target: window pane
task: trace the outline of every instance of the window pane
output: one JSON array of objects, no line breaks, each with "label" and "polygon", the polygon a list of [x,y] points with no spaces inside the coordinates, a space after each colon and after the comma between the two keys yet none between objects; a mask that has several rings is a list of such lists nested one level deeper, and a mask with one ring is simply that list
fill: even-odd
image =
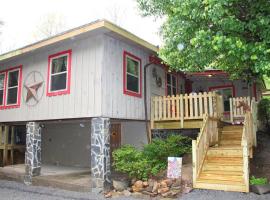
[{"label": "window pane", "polygon": [[2,89],[1,91],[0,89],[0,105],[3,105],[3,94],[4,94]]},{"label": "window pane", "polygon": [[6,75],[2,74],[0,76],[0,89],[3,89],[4,87],[4,80],[5,76]]},{"label": "window pane", "polygon": [[130,59],[132,58],[127,57],[127,72],[134,75],[138,77],[139,75],[139,63],[137,61]]},{"label": "window pane", "polygon": [[132,91],[138,93],[139,91],[139,80],[138,78],[127,74],[127,90]]},{"label": "window pane", "polygon": [[66,85],[67,73],[64,73],[62,74],[51,76],[51,91],[63,90],[66,89]]},{"label": "window pane", "polygon": [[170,96],[171,94],[171,86],[168,85],[167,88],[167,95]]},{"label": "window pane", "polygon": [[19,88],[15,87],[17,88],[8,89],[8,91],[7,96],[8,94],[7,98],[7,102],[8,106],[10,104],[16,104],[17,102],[17,89]]},{"label": "window pane", "polygon": [[173,95],[176,95],[176,88],[174,86],[173,91]]},{"label": "window pane", "polygon": [[176,86],[176,80],[175,76],[172,76],[172,84],[175,88]]},{"label": "window pane", "polygon": [[171,84],[171,75],[169,74],[167,74],[167,84]]},{"label": "window pane", "polygon": [[9,72],[8,75],[9,75],[8,78],[8,87],[13,87],[18,85],[18,81],[19,71],[12,71],[14,72]]},{"label": "window pane", "polygon": [[59,73],[59,72],[63,72],[67,71],[67,56],[62,56],[64,57],[60,57],[58,58],[52,59],[52,74]]}]

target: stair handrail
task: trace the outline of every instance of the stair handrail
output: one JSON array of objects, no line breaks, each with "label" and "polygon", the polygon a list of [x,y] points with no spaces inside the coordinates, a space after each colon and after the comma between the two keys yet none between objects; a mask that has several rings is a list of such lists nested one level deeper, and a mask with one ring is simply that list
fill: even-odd
[{"label": "stair handrail", "polygon": [[193,168],[193,183],[195,187],[196,182],[203,165],[203,163],[207,154],[207,151],[210,145],[211,145],[218,142],[218,134],[217,119],[212,117],[211,117],[206,113],[204,116],[202,126],[198,135],[197,140],[193,140],[192,143],[192,148]]}]

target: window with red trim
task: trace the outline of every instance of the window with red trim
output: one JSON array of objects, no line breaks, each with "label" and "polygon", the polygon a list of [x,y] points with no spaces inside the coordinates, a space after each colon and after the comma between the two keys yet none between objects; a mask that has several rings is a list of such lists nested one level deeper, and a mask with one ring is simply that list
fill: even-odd
[{"label": "window with red trim", "polygon": [[56,54],[50,55],[48,61],[48,72],[47,91],[47,95],[50,96],[65,94],[69,94],[70,92],[71,62],[71,50],[67,50]]},{"label": "window with red trim", "polygon": [[6,76],[6,72],[1,72],[0,75],[0,107],[3,107],[4,106],[5,92],[5,84]]},{"label": "window with red trim", "polygon": [[123,58],[124,78],[124,94],[130,95],[132,96],[141,97],[142,92],[140,91],[142,90],[141,83],[141,59],[125,51],[124,52]]},{"label": "window with red trim", "polygon": [[15,108],[20,106],[21,91],[22,73],[22,66],[18,66],[20,67],[16,67],[8,69],[4,71],[0,72],[0,107],[1,109],[10,108]]},{"label": "window with red trim", "polygon": [[166,77],[167,85],[166,83],[167,87],[167,95],[169,96],[176,95],[177,93],[177,79],[176,75],[175,75],[171,73],[167,73],[167,79]]}]

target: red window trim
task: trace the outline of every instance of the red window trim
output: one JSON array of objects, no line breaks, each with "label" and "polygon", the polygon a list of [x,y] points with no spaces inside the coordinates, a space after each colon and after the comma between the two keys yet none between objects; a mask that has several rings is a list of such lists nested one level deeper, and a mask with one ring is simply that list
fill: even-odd
[{"label": "red window trim", "polygon": [[[48,56],[48,65],[47,80],[47,84],[46,95],[50,97],[51,96],[55,96],[67,94],[70,94],[71,78],[71,72],[72,54],[72,50],[70,49],[68,50],[67,50],[53,54]],[[64,90],[54,91],[50,91],[50,85],[51,67],[51,61],[52,59],[65,54],[68,55],[67,64],[68,64],[67,71],[67,88]]]},{"label": "red window trim", "polygon": [[[5,74],[4,87],[3,104],[4,105],[0,106],[0,109],[6,109],[19,108],[21,104],[21,99],[22,81],[22,65],[20,65],[18,66],[9,68],[5,70],[0,72],[0,74]],[[8,79],[8,75],[10,71],[17,71],[17,70],[19,71],[18,84],[17,99],[17,103],[15,104],[11,104],[7,105],[7,89]]]},{"label": "red window trim", "polygon": [[[126,51],[123,51],[123,93],[130,96],[141,98],[142,96],[142,63],[140,58]],[[126,85],[127,81],[126,74],[127,70],[126,69],[126,58],[127,56],[139,62],[139,67],[140,71],[139,78],[139,92],[134,92],[127,89]]]},{"label": "red window trim", "polygon": [[234,98],[236,96],[236,92],[235,87],[234,85],[219,85],[221,86],[216,86],[210,87],[209,86],[208,91],[216,90],[217,89],[221,89],[232,88],[233,96]]},{"label": "red window trim", "polygon": [[167,85],[168,87],[167,80],[167,76],[168,74],[173,75],[176,79],[176,95],[178,92],[178,80],[179,82],[177,74],[178,73],[170,72],[165,71],[165,95],[168,96],[168,92]]}]

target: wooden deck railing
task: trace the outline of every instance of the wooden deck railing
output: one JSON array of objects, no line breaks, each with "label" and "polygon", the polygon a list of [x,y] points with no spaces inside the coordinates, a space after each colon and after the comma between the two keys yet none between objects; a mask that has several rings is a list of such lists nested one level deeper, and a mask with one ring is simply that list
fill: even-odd
[{"label": "wooden deck railing", "polygon": [[210,145],[217,144],[218,142],[218,130],[217,121],[216,119],[211,117],[207,114],[204,115],[204,116],[202,128],[201,127],[200,132],[197,138],[197,140],[193,140],[192,143],[192,147],[193,167],[193,183],[196,184],[196,181],[201,170],[207,153],[207,151]]},{"label": "wooden deck railing", "polygon": [[257,125],[257,102],[256,104],[255,100],[252,100],[250,104],[251,106],[251,111],[247,111],[244,116],[244,123],[242,137],[242,141],[241,143],[243,151],[243,174],[246,187],[246,191],[249,192],[249,158],[253,156],[252,148],[257,145],[256,137]]},{"label": "wooden deck railing", "polygon": [[212,117],[221,117],[223,113],[223,103],[222,96],[218,95],[214,92],[208,92],[210,93],[203,92],[205,93],[194,93],[182,95],[170,96],[156,96],[152,97],[151,110],[151,121],[160,121],[181,120],[181,127],[183,127],[183,121],[186,120],[199,119],[203,119],[204,114],[207,114]]},{"label": "wooden deck railing", "polygon": [[255,101],[255,98],[252,98],[248,96],[249,97],[238,97],[230,98],[230,121],[233,123],[235,119],[244,119],[246,111],[245,110],[243,106],[240,105],[243,103],[251,107],[251,102],[252,100]]}]

